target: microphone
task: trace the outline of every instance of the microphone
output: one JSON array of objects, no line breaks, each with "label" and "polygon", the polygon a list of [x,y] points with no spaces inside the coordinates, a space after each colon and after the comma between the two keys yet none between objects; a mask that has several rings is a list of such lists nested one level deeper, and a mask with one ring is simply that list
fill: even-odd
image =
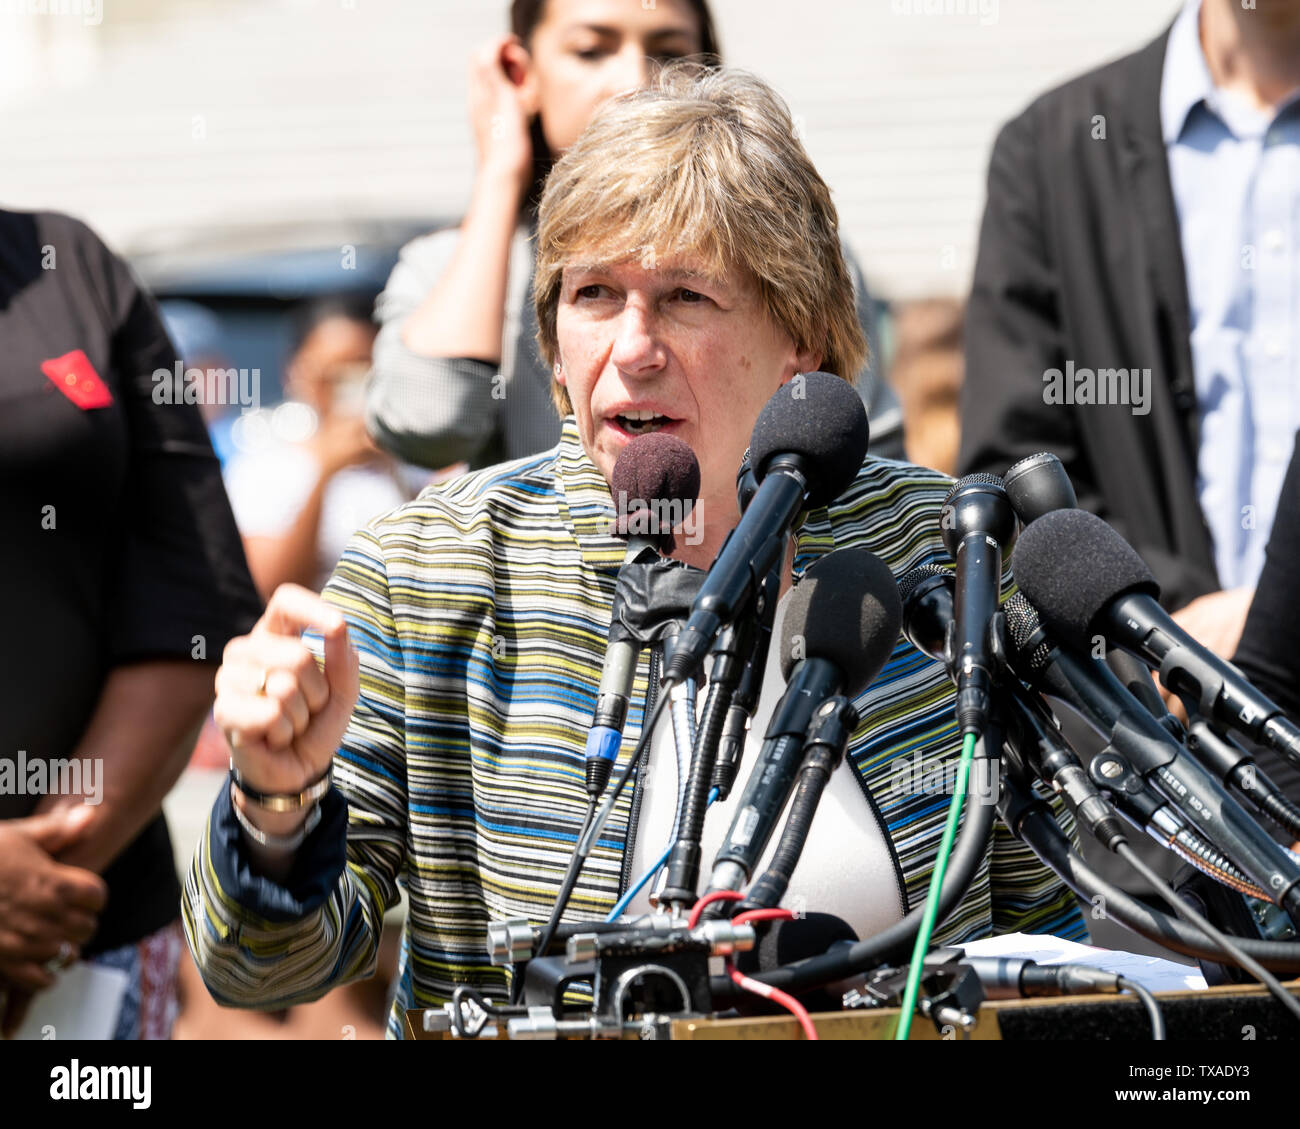
[{"label": "microphone", "polygon": [[623,449],[615,463],[611,478],[611,489],[616,509],[614,532],[629,541],[628,560],[647,547],[666,557],[675,547],[674,527],[688,516],[699,494],[701,478],[698,460],[689,445],[677,437],[659,431],[633,438]]},{"label": "microphone", "polygon": [[955,618],[950,652],[950,670],[957,685],[956,711],[960,733],[981,735],[988,714],[990,690],[994,673],[989,638],[989,622],[998,608],[1002,567],[1002,552],[1015,538],[1016,516],[1001,479],[991,474],[973,474],[955,483],[942,508],[941,535],[956,564]]},{"label": "microphone", "polygon": [[[1012,677],[995,682],[994,697],[1001,706],[1007,728],[1002,741],[1014,748],[1017,756],[1066,800],[1079,822],[1108,846],[1123,833],[1120,824],[1061,736],[1042,701]],[[944,646],[954,617],[953,572],[928,563],[912,570],[898,583],[903,606],[904,633],[917,649],[939,661],[944,661]],[[1014,660],[1002,629],[1006,617],[997,615],[999,651],[1007,660]],[[1013,601],[1024,599],[1016,593],[1004,607],[1015,608]]]},{"label": "microphone", "polygon": [[752,625],[753,640],[733,692],[718,741],[710,787],[717,789],[717,798],[724,801],[728,798],[738,772],[753,715],[757,706],[766,667],[780,585],[779,566],[775,566],[769,574],[762,589],[761,608]]},{"label": "microphone", "polygon": [[1041,452],[1022,459],[1013,465],[1003,477],[1003,482],[1012,505],[1022,524],[1026,526],[1046,513],[1061,509],[1073,509],[1077,507],[1077,498],[1068,474],[1060,460],[1051,452]]},{"label": "microphone", "polygon": [[624,609],[635,604],[630,590],[636,578],[635,563],[658,560],[661,553],[671,552],[674,542],[673,527],[693,504],[700,489],[700,469],[695,455],[687,443],[671,435],[652,433],[632,439],[620,454],[613,469],[611,486],[616,502],[615,532],[628,538],[628,548],[616,584],[611,632],[584,754],[588,795],[595,800],[604,791],[621,745],[641,645],[634,632],[622,630]]},{"label": "microphone", "polygon": [[899,581],[898,588],[903,611],[902,631],[914,647],[934,660],[947,664],[948,660],[946,649],[954,617],[953,589],[954,577],[953,571],[934,564],[925,564],[912,569]]},{"label": "microphone", "polygon": [[887,564],[865,549],[838,549],[813,563],[791,596],[782,633],[780,659],[787,686],[768,727],[759,757],[751,772],[722,848],[715,859],[710,889],[739,890],[762,857],[779,816],[788,801],[802,760],[806,732],[817,708],[833,696],[855,697],[866,688],[890,656],[900,631],[901,612],[895,580]]},{"label": "microphone", "polygon": [[964,953],[961,962],[974,970],[984,990],[986,1000],[995,1000],[1120,992],[1123,977],[1117,973],[1075,964],[1042,965],[1029,958],[971,956]]},{"label": "microphone", "polygon": [[[1039,613],[1021,592],[1004,604],[1005,619],[1013,642],[1011,658],[1016,674],[1041,694],[1068,707],[1106,739],[1106,745],[1087,767],[1095,783],[1120,798],[1142,804],[1142,778],[1157,785],[1170,802],[1259,887],[1286,909],[1293,919],[1300,917],[1300,873],[1288,853],[1268,835],[1198,762],[1194,761],[1124,687],[1107,665],[1058,646],[1039,622]],[[1049,514],[1028,528],[1037,529]]]},{"label": "microphone", "polygon": [[846,381],[827,372],[804,373],[781,387],[765,405],[756,422],[750,444],[751,466],[759,485],[714,562],[698,594],[686,624],[678,636],[664,678],[682,681],[694,674],[711,647],[716,634],[742,611],[774,565],[781,562],[786,536],[802,510],[825,506],[851,484],[866,456],[869,433],[867,418],[860,396]]},{"label": "microphone", "polygon": [[1087,650],[1099,634],[1157,670],[1164,685],[1197,705],[1203,716],[1273,750],[1300,766],[1300,728],[1230,663],[1219,658],[1182,629],[1156,601],[1160,589],[1139,555],[1105,521],[1086,511],[1074,510],[1045,515],[1024,533],[1013,560],[1017,581],[1057,636]]},{"label": "microphone", "polygon": [[[1040,452],[1020,460],[1010,468],[1004,477],[1005,487],[1022,525],[1026,526],[1045,514],[1059,510],[1077,508],[1077,497],[1068,475],[1059,459],[1051,452]],[[1118,649],[1108,649],[1104,659],[1123,684],[1176,739],[1181,739],[1182,727],[1169,712],[1151,680],[1145,667],[1130,655]]]}]

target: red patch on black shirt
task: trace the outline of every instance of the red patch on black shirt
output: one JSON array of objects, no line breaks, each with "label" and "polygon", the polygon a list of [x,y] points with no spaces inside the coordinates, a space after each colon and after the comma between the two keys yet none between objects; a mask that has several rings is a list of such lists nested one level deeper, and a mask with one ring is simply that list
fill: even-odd
[{"label": "red patch on black shirt", "polygon": [[41,370],[59,390],[80,409],[85,410],[106,407],[113,402],[111,393],[83,351],[78,349],[56,358],[46,360],[41,363]]}]

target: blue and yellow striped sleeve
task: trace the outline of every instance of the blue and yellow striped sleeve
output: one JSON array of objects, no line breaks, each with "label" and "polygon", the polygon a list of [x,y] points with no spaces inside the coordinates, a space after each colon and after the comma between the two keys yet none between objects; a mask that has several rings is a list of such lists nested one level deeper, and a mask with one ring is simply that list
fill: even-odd
[{"label": "blue and yellow striped sleeve", "polygon": [[[182,914],[187,942],[205,983],[215,999],[227,1006],[272,1009],[315,1000],[335,986],[369,976],[375,968],[384,913],[399,901],[397,879],[405,862],[406,816],[403,679],[400,649],[390,608],[387,577],[379,541],[374,533],[366,529],[356,533],[323,595],[343,611],[360,658],[360,697],[334,762],[334,786],[323,802],[321,823],[298,850],[291,874],[280,884],[254,872],[225,787],[201,838],[183,891]],[[320,658],[320,641],[307,638],[308,644]]]}]

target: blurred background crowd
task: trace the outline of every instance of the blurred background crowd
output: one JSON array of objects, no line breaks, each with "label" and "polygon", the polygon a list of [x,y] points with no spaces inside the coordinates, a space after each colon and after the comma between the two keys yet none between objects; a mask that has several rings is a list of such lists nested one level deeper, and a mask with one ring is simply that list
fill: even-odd
[{"label": "blurred background crowd", "polygon": [[[1134,538],[1180,606],[1253,588],[1296,425],[1297,345],[1291,324],[1300,308],[1300,151],[1292,105],[1295,36],[1253,60],[1225,0],[1205,0],[1233,49],[1195,61],[1199,5],[1164,0],[818,0],[798,6],[766,0],[557,0],[509,5],[502,0],[53,0],[0,5],[0,209],[67,213],[90,225],[156,302],[174,353],[174,395],[202,412],[256,593],[230,596],[229,631],[247,629],[239,609],[287,580],[320,590],[352,531],[443,477],[552,445],[559,427],[527,398],[548,383],[533,349],[528,297],[530,212],[548,151],[561,152],[604,98],[645,81],[657,60],[709,51],[772,82],[790,103],[801,139],[834,193],[874,355],[862,384],[877,452],[953,473],[998,469],[1033,449],[1058,449],[1089,504]],[[1158,340],[1117,329],[1099,353],[1111,364],[1150,365],[1168,339],[1177,343],[1170,413],[1192,421],[1153,447],[1106,415],[1096,424],[1132,451],[1047,412],[1039,379],[1057,357],[1085,364],[1098,342],[1088,318],[1160,317],[1161,302],[1184,315]],[[119,962],[138,986],[154,966],[179,977],[175,999],[152,1030],[180,1037],[380,1037],[397,930],[389,930],[377,978],[284,1013],[252,1014],[219,1009],[176,944]],[[228,760],[224,739],[210,720],[160,787],[177,868],[183,875]],[[1209,512],[1184,534],[1170,512],[1216,499],[1234,524],[1238,497],[1263,512],[1258,530],[1231,549]],[[1122,263],[1131,232],[1122,212],[1164,239],[1186,268],[1143,291],[1137,280],[1168,268],[1157,245],[1109,280],[1099,262]],[[1112,169],[1147,154],[1173,171],[1155,206],[1113,190]],[[1200,604],[1204,632],[1231,655],[1249,601]],[[1044,91],[1153,42],[1146,54],[1019,118]],[[1282,261],[1253,277],[1245,298],[1224,280],[1245,246]],[[1153,476],[1155,534],[1141,505],[1118,497],[1114,473]],[[1049,184],[1039,157],[1074,129],[1080,164]],[[28,838],[54,859],[81,831],[41,825]],[[1213,354],[1226,335],[1266,342],[1226,363]],[[1195,451],[1208,435],[1239,469],[1229,476]],[[1032,403],[1020,403],[1000,381],[998,369],[1020,370]],[[1180,487],[1170,466],[1187,443],[1196,472]],[[967,366],[978,363],[978,397],[961,401]],[[1090,142],[1118,150],[1114,165],[1091,163]],[[1253,378],[1278,399],[1240,403]],[[1062,236],[1060,208],[1083,244]],[[19,964],[0,965],[16,993]],[[606,28],[574,39],[565,26]],[[59,379],[86,379],[74,363]]]}]

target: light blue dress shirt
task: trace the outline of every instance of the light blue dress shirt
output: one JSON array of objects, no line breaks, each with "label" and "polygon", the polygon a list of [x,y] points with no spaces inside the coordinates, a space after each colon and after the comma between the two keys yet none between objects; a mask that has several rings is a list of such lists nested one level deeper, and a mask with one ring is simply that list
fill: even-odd
[{"label": "light blue dress shirt", "polygon": [[1273,115],[1257,111],[1235,95],[1215,88],[1198,37],[1200,0],[1192,0],[1182,10],[1170,32],[1162,78],[1160,113],[1185,261],[1191,320],[1191,349],[1200,425],[1197,489],[1213,541],[1221,587],[1253,586],[1258,578],[1283,479],[1300,425],[1300,140],[1300,94],[1287,99]]}]

